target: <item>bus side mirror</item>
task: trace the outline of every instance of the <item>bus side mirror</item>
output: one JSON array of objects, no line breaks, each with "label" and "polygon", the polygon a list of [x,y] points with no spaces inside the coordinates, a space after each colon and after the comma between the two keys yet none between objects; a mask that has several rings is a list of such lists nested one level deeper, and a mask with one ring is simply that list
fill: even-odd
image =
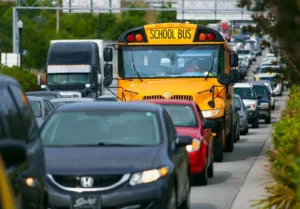
[{"label": "bus side mirror", "polygon": [[104,67],[104,77],[109,76],[107,75],[112,75],[113,73],[113,65],[111,64],[105,64]]},{"label": "bus side mirror", "polygon": [[220,73],[218,77],[217,78],[218,82],[221,84],[226,86],[230,84],[230,76],[229,75],[224,73]]},{"label": "bus side mirror", "polygon": [[239,80],[239,74],[238,70],[230,70],[230,79],[231,83],[237,83]]},{"label": "bus side mirror", "polygon": [[112,48],[104,48],[103,55],[105,63],[106,62],[111,62],[113,58],[113,53]]},{"label": "bus side mirror", "polygon": [[103,85],[106,89],[107,88],[110,86],[113,80],[113,76],[111,75],[107,75],[105,78],[104,76]]},{"label": "bus side mirror", "polygon": [[239,58],[238,60],[238,54],[235,53],[231,53],[230,56],[230,67],[238,67],[238,62]]}]

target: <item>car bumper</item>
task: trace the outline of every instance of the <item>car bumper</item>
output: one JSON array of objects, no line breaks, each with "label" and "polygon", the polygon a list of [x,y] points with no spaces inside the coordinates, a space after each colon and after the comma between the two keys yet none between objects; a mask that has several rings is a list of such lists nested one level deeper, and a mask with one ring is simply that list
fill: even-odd
[{"label": "car bumper", "polygon": [[117,188],[117,189],[105,191],[89,192],[79,193],[67,191],[59,189],[54,186],[49,185],[49,192],[48,190],[49,198],[49,208],[54,209],[66,209],[73,208],[73,204],[72,200],[77,196],[89,197],[97,197],[101,206],[96,208],[107,209],[117,208],[120,209],[134,209],[156,209],[165,208],[166,203],[168,198],[168,182],[170,178],[167,177],[152,183],[143,184],[131,187],[126,183],[122,186]]},{"label": "car bumper", "polygon": [[270,111],[268,110],[259,110],[259,118],[261,119],[265,119],[270,117]]},{"label": "car bumper", "polygon": [[250,123],[258,118],[258,111],[256,110],[248,110],[248,114],[249,120]]}]

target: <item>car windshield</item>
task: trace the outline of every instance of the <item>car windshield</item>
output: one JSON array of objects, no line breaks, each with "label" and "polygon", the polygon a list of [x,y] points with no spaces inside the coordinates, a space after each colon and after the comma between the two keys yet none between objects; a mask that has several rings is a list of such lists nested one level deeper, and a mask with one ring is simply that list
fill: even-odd
[{"label": "car windshield", "polygon": [[256,97],[255,96],[252,88],[236,88],[235,86],[234,91],[234,93],[239,95],[241,98],[242,99],[256,99]]},{"label": "car windshield", "polygon": [[275,77],[259,77],[259,80],[267,80],[273,82],[275,82]]},{"label": "car windshield", "polygon": [[29,101],[31,107],[33,111],[35,117],[38,118],[42,117],[42,113],[41,102],[37,101]]},{"label": "car windshield", "polygon": [[233,100],[234,104],[234,107],[237,108],[242,108],[242,106],[239,98],[238,97],[234,97],[234,102]]},{"label": "car windshield", "polygon": [[110,145],[139,146],[156,145],[160,143],[159,125],[157,117],[155,113],[151,112],[125,111],[122,110],[118,111],[91,111],[61,112],[57,112],[53,115],[49,119],[43,128],[41,134],[43,142],[45,146],[91,146]]},{"label": "car windshield", "polygon": [[266,87],[264,86],[255,86],[257,85],[253,86],[254,89],[257,96],[266,97],[268,97],[268,92]]},{"label": "car windshield", "polygon": [[178,127],[197,127],[198,125],[196,117],[194,112],[191,106],[187,105],[164,105],[162,106],[166,109],[172,120],[174,125]]},{"label": "car windshield", "polygon": [[250,54],[251,53],[250,50],[237,50],[237,53],[240,54]]},{"label": "car windshield", "polygon": [[122,72],[120,72],[121,77],[138,78],[137,71],[141,78],[150,78],[185,77],[206,77],[209,71],[210,71],[209,77],[217,77],[219,67],[223,69],[224,62],[223,57],[219,57],[219,50],[220,46],[209,46],[193,45],[191,46],[124,46],[122,51],[123,63],[123,67]]},{"label": "car windshield", "polygon": [[90,74],[88,73],[81,73],[65,74],[61,73],[57,74],[54,74],[50,73],[52,74],[47,74],[47,84],[50,85],[56,85],[73,84],[86,84],[90,83]]}]

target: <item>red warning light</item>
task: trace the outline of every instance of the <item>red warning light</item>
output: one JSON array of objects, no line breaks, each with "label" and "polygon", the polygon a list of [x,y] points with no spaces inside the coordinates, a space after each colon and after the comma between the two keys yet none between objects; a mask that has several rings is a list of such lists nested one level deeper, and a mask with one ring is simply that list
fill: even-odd
[{"label": "red warning light", "polygon": [[133,34],[129,34],[127,37],[127,41],[129,42],[133,42],[135,40],[135,36]]},{"label": "red warning light", "polygon": [[207,33],[207,40],[211,41],[215,39],[215,38],[214,34],[209,33],[208,35]]}]

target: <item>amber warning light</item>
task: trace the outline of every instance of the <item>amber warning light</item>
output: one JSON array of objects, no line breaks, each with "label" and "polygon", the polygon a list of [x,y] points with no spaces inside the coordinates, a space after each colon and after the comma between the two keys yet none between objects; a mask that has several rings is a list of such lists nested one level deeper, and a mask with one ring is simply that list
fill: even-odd
[{"label": "amber warning light", "polygon": [[131,34],[127,35],[127,41],[130,42],[134,42],[134,41],[138,42],[142,42],[144,39],[143,35],[142,34],[138,34],[134,35],[135,34]]},{"label": "amber warning light", "polygon": [[198,36],[199,41],[213,41],[215,39],[215,35],[211,33],[206,33],[208,34],[204,33],[200,33]]}]

